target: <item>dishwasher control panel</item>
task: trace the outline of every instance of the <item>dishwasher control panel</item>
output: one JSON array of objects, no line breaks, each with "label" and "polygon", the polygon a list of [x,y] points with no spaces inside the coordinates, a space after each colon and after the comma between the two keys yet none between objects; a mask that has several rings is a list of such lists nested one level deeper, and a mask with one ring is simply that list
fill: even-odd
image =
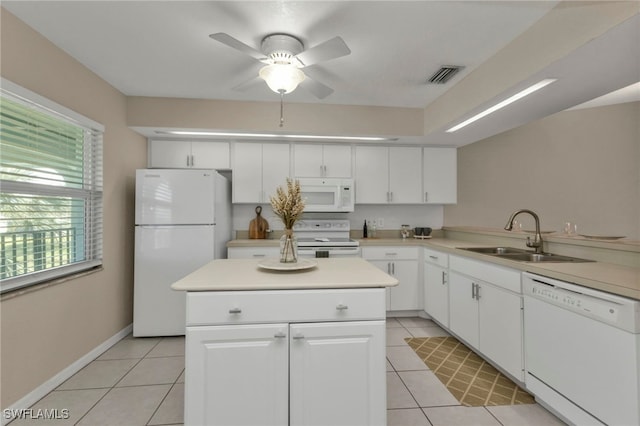
[{"label": "dishwasher control panel", "polygon": [[523,292],[526,297],[532,297],[608,324],[633,333],[640,333],[640,301],[618,296],[550,278],[529,273],[523,273]]},{"label": "dishwasher control panel", "polygon": [[617,323],[619,310],[617,305],[611,303],[603,300],[592,300],[593,298],[583,295],[552,287],[546,284],[538,283],[531,286],[531,294],[535,297],[552,302],[554,304],[563,306],[577,312],[586,314],[587,316],[594,317],[609,323]]}]

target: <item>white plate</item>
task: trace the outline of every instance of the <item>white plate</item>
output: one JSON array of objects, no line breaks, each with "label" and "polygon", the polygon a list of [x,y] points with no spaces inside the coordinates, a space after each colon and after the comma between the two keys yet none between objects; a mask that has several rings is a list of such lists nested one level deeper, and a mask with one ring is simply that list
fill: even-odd
[{"label": "white plate", "polygon": [[581,236],[589,239],[608,240],[616,240],[621,239],[626,237],[624,236],[604,236],[590,235],[578,234]]},{"label": "white plate", "polygon": [[294,263],[282,263],[279,258],[274,258],[270,259],[265,259],[259,262],[258,265],[261,268],[269,270],[288,271],[297,271],[309,269],[317,266],[317,261],[313,259],[303,258]]}]

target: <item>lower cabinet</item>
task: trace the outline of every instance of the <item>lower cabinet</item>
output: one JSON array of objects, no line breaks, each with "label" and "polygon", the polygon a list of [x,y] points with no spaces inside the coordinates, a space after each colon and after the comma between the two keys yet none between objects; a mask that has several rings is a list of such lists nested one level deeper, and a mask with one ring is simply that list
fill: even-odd
[{"label": "lower cabinet", "polygon": [[[282,306],[275,306],[272,302],[278,299],[278,292],[221,292],[221,301],[207,291],[208,296],[193,295],[187,316],[185,390],[185,425],[383,425],[386,421],[386,379],[385,330],[383,289],[350,291],[326,290],[304,295],[305,291],[283,291]],[[270,317],[277,321],[245,325],[249,321],[261,322]],[[203,325],[207,322],[233,322],[233,324]],[[316,303],[314,295],[320,295]],[[190,311],[194,313],[189,320]]]},{"label": "lower cabinet", "polygon": [[449,329],[518,380],[524,381],[523,340],[523,305],[520,287],[520,275],[519,271],[455,256],[450,256],[449,293]]},{"label": "lower cabinet", "polygon": [[363,247],[362,252],[362,257],[383,271],[399,280],[399,285],[387,289],[387,311],[417,310],[422,308],[421,303],[419,280],[419,265],[418,260],[420,247]]},{"label": "lower cabinet", "polygon": [[424,248],[424,259],[425,259],[423,272],[424,286],[424,309],[426,313],[445,327],[449,327],[449,301],[448,256],[447,254]]}]

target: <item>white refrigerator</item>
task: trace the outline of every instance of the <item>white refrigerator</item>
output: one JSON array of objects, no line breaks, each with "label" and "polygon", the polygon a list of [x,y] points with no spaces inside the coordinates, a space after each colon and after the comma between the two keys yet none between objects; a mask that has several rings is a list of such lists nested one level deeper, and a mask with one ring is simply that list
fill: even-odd
[{"label": "white refrigerator", "polygon": [[171,284],[212,260],[226,257],[226,242],[231,239],[231,211],[230,182],[214,170],[144,169],[136,171],[134,288],[134,313],[133,336],[168,336],[185,334],[186,296],[184,292],[175,291],[170,288]]}]

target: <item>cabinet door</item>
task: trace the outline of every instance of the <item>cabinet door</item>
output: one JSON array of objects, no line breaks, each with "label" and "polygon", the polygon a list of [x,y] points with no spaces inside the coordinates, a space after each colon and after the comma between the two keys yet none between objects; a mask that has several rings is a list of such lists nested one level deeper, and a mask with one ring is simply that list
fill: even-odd
[{"label": "cabinet door", "polygon": [[288,324],[267,324],[262,325],[211,326],[195,327],[187,327],[186,345],[185,394],[185,425],[288,425]]},{"label": "cabinet door", "polygon": [[425,261],[424,268],[424,309],[430,316],[446,327],[449,327],[449,293],[447,279],[448,281],[446,269]]},{"label": "cabinet door", "polygon": [[389,202],[396,204],[415,204],[422,203],[422,184],[421,177],[422,173],[421,152],[421,148],[417,147],[391,147],[389,150]]},{"label": "cabinet door", "polygon": [[335,145],[324,145],[323,150],[324,177],[329,177],[348,178],[352,176],[352,159],[351,146]]},{"label": "cabinet door", "polygon": [[262,167],[263,171],[262,180],[263,196],[262,203],[269,203],[270,196],[275,195],[277,186],[282,186],[286,184],[286,178],[290,176],[290,149],[289,144],[263,144]]},{"label": "cabinet door", "polygon": [[203,169],[230,169],[229,156],[229,144],[226,142],[191,142],[191,148],[192,162],[191,167]]},{"label": "cabinet door", "polygon": [[355,188],[356,192],[355,201],[356,204],[387,204],[389,183],[388,178],[389,174],[388,147],[355,146]]},{"label": "cabinet door", "polygon": [[294,157],[293,161],[294,165],[294,177],[323,177],[323,149],[322,145],[301,144],[296,144],[294,147]]},{"label": "cabinet door", "polygon": [[[290,425],[329,425],[336,426],[379,425],[386,424],[386,371],[385,348],[385,321],[363,321],[361,322],[346,322],[295,324],[290,325]],[[250,411],[257,411],[248,402],[245,407],[250,407]]]},{"label": "cabinet door", "polygon": [[191,146],[191,142],[179,141],[154,140],[149,142],[149,168],[188,168],[190,164]]},{"label": "cabinet door", "polygon": [[449,277],[449,325],[451,330],[475,348],[479,348],[478,304],[476,299],[472,297],[472,290],[474,282],[469,278],[454,272],[450,272]]},{"label": "cabinet door", "polygon": [[479,333],[480,351],[516,378],[524,381],[523,360],[523,324],[522,297],[499,288],[484,284],[480,284],[479,293]]},{"label": "cabinet door", "polygon": [[399,285],[390,288],[390,310],[394,311],[401,310],[415,310],[420,308],[418,277],[418,260],[395,260],[391,262],[391,275],[398,279]]},{"label": "cabinet door", "polygon": [[262,202],[262,145],[258,143],[235,143],[233,149],[233,203],[249,203]]},{"label": "cabinet door", "polygon": [[454,148],[423,148],[423,180],[424,202],[436,204],[452,204],[457,202],[457,150]]}]

